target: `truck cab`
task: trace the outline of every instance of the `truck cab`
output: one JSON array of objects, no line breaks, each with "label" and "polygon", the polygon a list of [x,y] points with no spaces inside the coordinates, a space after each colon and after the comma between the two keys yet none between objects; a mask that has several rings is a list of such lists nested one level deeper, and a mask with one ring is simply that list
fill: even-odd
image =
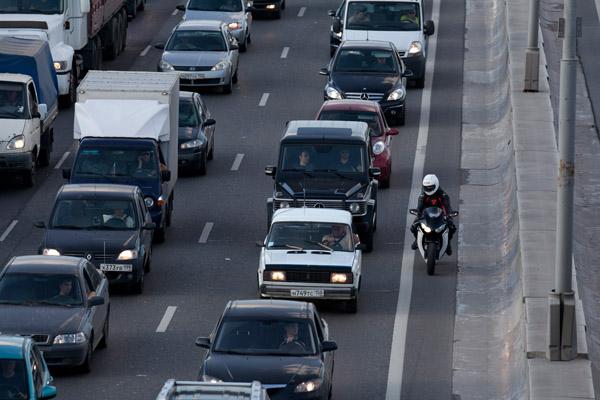
[{"label": "truck cab", "polygon": [[279,157],[277,166],[267,166],[264,172],[275,180],[273,195],[267,201],[268,226],[270,226],[273,212],[279,209],[291,207],[331,208],[346,210],[351,213],[355,231],[359,234],[367,252],[372,250],[377,216],[377,196],[379,168],[374,167],[370,147],[370,127],[364,122],[332,121],[312,121],[290,121],[280,142]]}]

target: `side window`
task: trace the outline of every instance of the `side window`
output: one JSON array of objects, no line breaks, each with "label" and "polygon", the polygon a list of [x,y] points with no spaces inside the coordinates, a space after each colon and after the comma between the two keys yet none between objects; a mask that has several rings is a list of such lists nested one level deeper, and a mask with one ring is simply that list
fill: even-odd
[{"label": "side window", "polygon": [[199,120],[201,124],[205,121],[206,117],[204,114],[201,104],[200,100],[197,98],[195,98],[194,105],[196,110],[198,114]]},{"label": "side window", "polygon": [[147,208],[143,199],[143,197],[141,193],[139,191],[136,195],[140,209],[141,213],[141,219],[144,221],[146,221],[147,212]]},{"label": "side window", "polygon": [[31,112],[34,113],[34,112],[38,112],[38,103],[36,93],[34,87],[32,83],[31,83],[29,84],[28,85],[28,93],[29,101],[31,108]]},{"label": "side window", "polygon": [[346,7],[346,3],[344,0],[340,5],[336,13],[336,16],[343,19],[345,12]]},{"label": "side window", "polygon": [[95,295],[96,286],[95,286],[86,269],[83,270],[84,279],[85,283],[86,295],[88,298]]},{"label": "side window", "polygon": [[96,288],[100,285],[101,281],[101,278],[99,274],[95,268],[91,263],[86,263],[86,270],[91,280],[93,287]]},{"label": "side window", "polygon": [[38,397],[41,396],[42,388],[44,384],[43,379],[43,370],[41,360],[40,361],[32,351],[30,358],[30,362],[32,369],[32,375],[35,391]]},{"label": "side window", "polygon": [[314,314],[314,319],[318,337],[320,342],[323,342],[324,340],[323,327],[322,329],[321,321],[317,313]]}]

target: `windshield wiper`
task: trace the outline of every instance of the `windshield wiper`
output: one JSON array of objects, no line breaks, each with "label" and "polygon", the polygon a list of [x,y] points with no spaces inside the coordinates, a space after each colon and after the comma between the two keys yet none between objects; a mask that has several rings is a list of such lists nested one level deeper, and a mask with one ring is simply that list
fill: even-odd
[{"label": "windshield wiper", "polygon": [[316,241],[305,240],[305,242],[309,243],[310,244],[314,244],[319,246],[325,249],[330,252],[334,252],[335,251],[331,248],[320,242]]},{"label": "windshield wiper", "polygon": [[28,305],[36,305],[40,304],[45,305],[59,306],[69,308],[70,308],[74,305],[70,304],[54,302],[47,300],[41,300],[39,301],[33,301],[28,303]]},{"label": "windshield wiper", "polygon": [[[318,169],[320,170],[315,170],[315,172],[324,172],[333,173],[337,176],[343,178],[343,179],[354,180],[353,178],[344,174],[344,173],[337,170],[333,169]],[[355,173],[358,171],[347,171],[345,173]]]},{"label": "windshield wiper", "polygon": [[227,354],[240,355],[249,355],[252,354],[244,351],[228,350],[227,350],[214,350],[214,352]]},{"label": "windshield wiper", "polygon": [[50,227],[53,229],[66,229],[81,230],[88,229],[90,228],[71,225],[54,225]]}]

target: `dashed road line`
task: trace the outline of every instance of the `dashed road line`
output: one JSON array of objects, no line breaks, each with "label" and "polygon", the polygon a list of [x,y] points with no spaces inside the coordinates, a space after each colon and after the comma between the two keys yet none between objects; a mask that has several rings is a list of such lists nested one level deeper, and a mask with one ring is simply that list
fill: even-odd
[{"label": "dashed road line", "polygon": [[168,306],[155,332],[162,333],[166,332],[171,321],[178,307],[174,306]]},{"label": "dashed road line", "polygon": [[140,54],[141,57],[145,57],[148,53],[150,50],[152,46],[150,45],[148,45]]},{"label": "dashed road line", "polygon": [[231,168],[231,171],[235,171],[239,170],[239,168],[244,157],[244,156],[245,155],[240,153],[236,155],[236,158],[235,158]]},{"label": "dashed road line", "polygon": [[62,165],[66,160],[70,154],[70,152],[68,151],[66,152],[65,152],[54,168],[55,169],[60,169]]},{"label": "dashed road line", "polygon": [[3,242],[8,236],[17,224],[18,222],[18,220],[13,220],[6,229],[0,237],[0,242]]},{"label": "dashed road line", "polygon": [[290,48],[288,47],[284,47],[281,54],[281,58],[283,59],[287,58],[288,54]]},{"label": "dashed road line", "polygon": [[263,95],[262,95],[258,105],[262,107],[266,106],[268,99],[270,94],[268,93],[263,93]]},{"label": "dashed road line", "polygon": [[207,222],[204,227],[202,231],[201,235],[198,241],[198,243],[204,244],[207,243],[210,233],[215,223],[211,222]]},{"label": "dashed road line", "polygon": [[306,9],[306,7],[301,7],[299,11],[297,16],[299,17],[303,17],[305,13]]}]

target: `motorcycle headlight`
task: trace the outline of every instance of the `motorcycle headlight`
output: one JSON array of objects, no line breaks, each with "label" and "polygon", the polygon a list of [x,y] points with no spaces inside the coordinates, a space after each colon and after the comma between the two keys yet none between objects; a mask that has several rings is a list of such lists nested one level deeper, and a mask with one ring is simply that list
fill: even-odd
[{"label": "motorcycle headlight", "polygon": [[349,283],[351,279],[350,280],[349,274],[345,273],[331,273],[330,278],[330,282],[333,283],[337,283],[342,284]]},{"label": "motorcycle headlight", "polygon": [[432,231],[430,227],[423,223],[420,224],[422,230],[426,233],[430,233]]},{"label": "motorcycle headlight", "polygon": [[342,96],[340,92],[335,88],[331,86],[327,86],[326,89],[326,96],[330,99],[338,100],[342,99]]},{"label": "motorcycle headlight", "polygon": [[21,149],[25,147],[25,138],[23,135],[19,135],[14,137],[8,142],[7,147],[8,150],[17,150]]},{"label": "motorcycle headlight", "polygon": [[446,228],[446,224],[443,224],[441,225],[437,228],[435,230],[436,233],[441,233]]},{"label": "motorcycle headlight", "polygon": [[147,208],[151,208],[154,204],[154,200],[150,197],[145,197],[144,200],[145,204]]},{"label": "motorcycle headlight", "polygon": [[373,154],[378,155],[384,152],[385,148],[385,143],[382,141],[378,141],[374,143],[372,148]]},{"label": "motorcycle headlight", "polygon": [[222,380],[208,375],[202,375],[201,379],[203,382],[218,383],[223,382]]},{"label": "motorcycle headlight", "polygon": [[354,213],[358,213],[360,209],[360,205],[357,203],[351,203],[349,206],[349,211],[354,214]]},{"label": "motorcycle headlight", "polygon": [[82,332],[77,332],[79,333],[57,335],[54,339],[53,344],[76,344],[85,343],[86,341],[86,337],[84,333]]},{"label": "motorcycle headlight", "polygon": [[286,279],[286,275],[284,271],[269,271],[268,273],[271,281],[285,281]]},{"label": "motorcycle headlight", "polygon": [[413,41],[410,45],[408,50],[407,53],[410,56],[416,56],[421,54],[422,52],[422,45],[420,41]]},{"label": "motorcycle headlight", "polygon": [[218,63],[211,68],[211,71],[221,71],[225,69],[228,65],[227,61],[223,60]]},{"label": "motorcycle headlight", "polygon": [[55,61],[54,64],[53,62],[56,72],[60,72],[66,70],[67,68],[67,62],[65,61]]},{"label": "motorcycle headlight", "polygon": [[174,71],[174,67],[170,64],[167,62],[163,60],[160,60],[159,65],[159,69],[162,71]]},{"label": "motorcycle headlight", "polygon": [[299,393],[306,393],[313,392],[317,390],[321,387],[323,380],[320,378],[303,382],[297,385],[294,391],[294,392]]},{"label": "motorcycle headlight", "polygon": [[180,147],[182,149],[188,149],[201,147],[204,143],[201,139],[193,139],[195,140],[188,141],[181,144]]},{"label": "motorcycle headlight", "polygon": [[390,93],[387,99],[389,101],[393,101],[402,99],[405,97],[406,93],[405,89],[402,87],[399,88],[395,90]]},{"label": "motorcycle headlight", "polygon": [[42,252],[43,255],[46,256],[59,256],[61,255],[59,251],[55,249],[49,248],[44,248]]},{"label": "motorcycle headlight", "polygon": [[228,29],[231,30],[237,30],[242,28],[242,24],[240,22],[236,21],[232,22],[231,21],[228,25]]},{"label": "motorcycle headlight", "polygon": [[138,256],[138,251],[136,250],[125,250],[121,252],[117,258],[117,260],[129,260],[136,259]]}]

